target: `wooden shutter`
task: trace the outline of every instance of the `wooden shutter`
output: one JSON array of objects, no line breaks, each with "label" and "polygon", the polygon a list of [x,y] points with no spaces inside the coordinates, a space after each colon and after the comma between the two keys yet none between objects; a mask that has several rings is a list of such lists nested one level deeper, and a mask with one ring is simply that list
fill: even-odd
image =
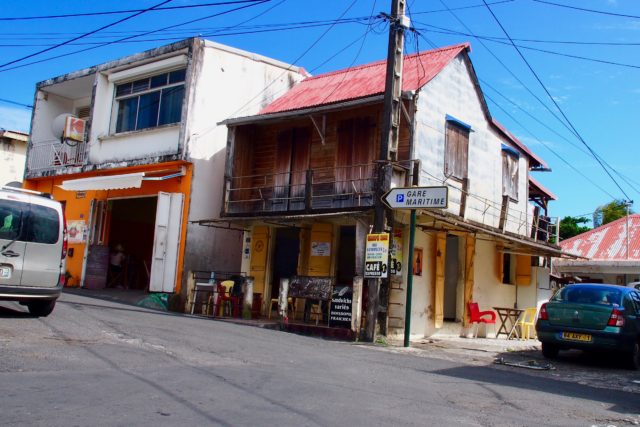
[{"label": "wooden shutter", "polygon": [[445,159],[445,173],[459,179],[467,178],[468,162],[468,151],[469,131],[448,121],[446,126]]},{"label": "wooden shutter", "polygon": [[434,293],[434,318],[435,328],[440,328],[443,326],[444,308],[444,294],[445,272],[446,246],[446,232],[438,232],[436,236],[436,246],[434,264],[435,268]]},{"label": "wooden shutter", "polygon": [[338,135],[338,143],[336,160],[335,181],[335,194],[343,194],[349,192],[349,185],[348,181],[350,176],[348,167],[352,165],[352,154],[353,150],[352,145],[352,140],[354,124],[353,118],[348,120],[343,120],[339,122],[337,131]]},{"label": "wooden shutter", "polygon": [[503,194],[508,196],[513,199],[518,200],[518,171],[519,159],[515,156],[514,156],[504,151],[502,153],[502,172]]},{"label": "wooden shutter", "polygon": [[[310,241],[309,270],[309,275],[316,276],[331,276],[331,260],[334,252],[333,243],[333,225],[328,223],[313,223],[311,230]],[[313,244],[329,244],[329,251],[328,256],[313,256]]]},{"label": "wooden shutter", "polygon": [[269,228],[265,226],[255,226],[252,233],[252,234],[250,268],[250,276],[254,276],[254,293],[260,293],[264,294],[268,254],[269,240]]},{"label": "wooden shutter", "polygon": [[310,146],[311,140],[311,133],[309,128],[296,128],[294,131],[292,147],[291,174],[291,197],[304,197],[305,192],[306,172],[309,167]]},{"label": "wooden shutter", "polygon": [[520,286],[526,286],[530,285],[531,281],[531,256],[523,255],[517,255],[516,260],[516,284]]},{"label": "wooden shutter", "polygon": [[277,137],[277,144],[276,167],[274,181],[274,210],[286,210],[287,206],[287,201],[289,194],[290,170],[291,166],[292,144],[292,130],[287,130],[279,133]]},{"label": "wooden shutter", "polygon": [[468,304],[473,298],[474,276],[475,246],[475,236],[467,235],[466,240],[465,263],[465,272],[464,295],[464,308],[465,314],[463,317],[463,326],[467,326],[469,321]]},{"label": "wooden shutter", "polygon": [[503,247],[500,245],[496,245],[495,250],[495,273],[499,283],[503,283],[504,271],[504,255],[502,251]]}]

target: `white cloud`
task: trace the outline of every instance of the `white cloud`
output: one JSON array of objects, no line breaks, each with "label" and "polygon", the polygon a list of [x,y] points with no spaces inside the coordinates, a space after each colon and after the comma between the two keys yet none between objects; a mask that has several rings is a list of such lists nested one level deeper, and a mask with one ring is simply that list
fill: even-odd
[{"label": "white cloud", "polygon": [[0,128],[7,130],[14,130],[28,132],[30,127],[31,114],[31,110],[21,107],[15,107],[0,105]]}]

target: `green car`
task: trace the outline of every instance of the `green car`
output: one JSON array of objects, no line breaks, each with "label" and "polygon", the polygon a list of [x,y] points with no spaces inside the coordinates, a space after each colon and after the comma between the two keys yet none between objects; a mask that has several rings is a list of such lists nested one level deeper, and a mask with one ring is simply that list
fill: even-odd
[{"label": "green car", "polygon": [[630,368],[637,370],[640,366],[640,291],[633,288],[601,284],[575,284],[564,287],[553,296],[550,301],[541,306],[536,326],[537,335],[542,344],[542,353],[547,358],[556,358],[559,350],[572,349],[607,351],[616,352],[622,355]]}]

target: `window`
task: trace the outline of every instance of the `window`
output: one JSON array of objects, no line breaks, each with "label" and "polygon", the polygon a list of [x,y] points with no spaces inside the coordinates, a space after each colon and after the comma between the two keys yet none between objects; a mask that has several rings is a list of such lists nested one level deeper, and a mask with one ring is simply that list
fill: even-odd
[{"label": "window", "polygon": [[143,129],[180,122],[184,92],[184,85],[186,69],[178,70],[157,75],[122,84],[116,86],[117,117],[116,124],[116,133]]},{"label": "window", "polygon": [[446,122],[445,147],[445,176],[456,178],[461,180],[467,178],[468,166],[468,151],[470,127],[466,127],[463,123],[448,117]]},{"label": "window", "polygon": [[519,162],[519,157],[518,152],[507,146],[503,145],[502,152],[502,180],[503,194],[514,200],[518,201]]},{"label": "window", "polygon": [[54,209],[49,207],[8,200],[0,200],[0,239],[13,240],[36,243],[53,244],[58,241],[60,232],[60,220],[58,212]]}]

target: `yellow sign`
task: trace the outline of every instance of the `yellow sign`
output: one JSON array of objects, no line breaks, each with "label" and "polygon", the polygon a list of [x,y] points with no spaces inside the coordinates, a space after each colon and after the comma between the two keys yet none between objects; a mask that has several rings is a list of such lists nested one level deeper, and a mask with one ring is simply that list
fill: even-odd
[{"label": "yellow sign", "polygon": [[368,234],[367,237],[365,253],[365,267],[364,278],[388,278],[389,242],[390,238],[388,233],[379,233],[375,234]]}]

